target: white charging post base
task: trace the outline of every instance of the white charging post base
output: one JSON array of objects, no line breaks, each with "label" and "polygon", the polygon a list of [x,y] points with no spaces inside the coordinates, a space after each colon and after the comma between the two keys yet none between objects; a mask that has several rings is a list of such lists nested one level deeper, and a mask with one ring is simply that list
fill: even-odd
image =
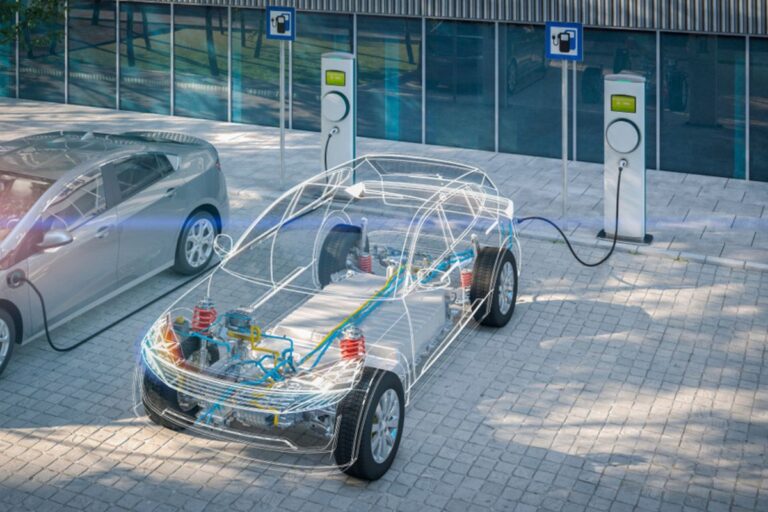
[{"label": "white charging post base", "polygon": [[[652,242],[652,236],[646,233],[646,217],[645,100],[645,78],[636,74],[622,73],[605,76],[604,85],[605,89],[604,122],[604,228],[597,237],[612,239],[616,231],[618,240],[635,243],[648,244]],[[616,230],[616,200],[620,167],[622,168],[618,226]]]},{"label": "white charging post base", "polygon": [[356,80],[355,71],[356,67],[354,55],[340,52],[331,52],[322,55],[321,76],[321,163],[324,169],[330,169],[356,158],[356,109],[355,86]]}]

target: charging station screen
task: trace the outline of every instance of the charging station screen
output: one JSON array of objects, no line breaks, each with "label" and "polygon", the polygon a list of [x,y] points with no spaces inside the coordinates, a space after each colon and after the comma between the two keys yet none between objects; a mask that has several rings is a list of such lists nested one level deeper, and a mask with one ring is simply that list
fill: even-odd
[{"label": "charging station screen", "polygon": [[337,86],[341,87],[345,86],[346,78],[345,72],[336,70],[327,70],[326,72],[325,81],[326,85],[333,86]]},{"label": "charging station screen", "polygon": [[636,97],[625,95],[611,95],[611,111],[625,113],[636,113]]}]

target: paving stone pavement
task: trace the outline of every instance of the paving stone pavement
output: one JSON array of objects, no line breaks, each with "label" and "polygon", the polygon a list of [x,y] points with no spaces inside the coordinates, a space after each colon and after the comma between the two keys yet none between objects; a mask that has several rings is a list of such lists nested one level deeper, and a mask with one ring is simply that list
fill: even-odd
[{"label": "paving stone pavement", "polygon": [[[562,244],[524,238],[519,303],[511,323],[501,330],[476,328],[457,341],[418,390],[409,407],[400,451],[390,472],[377,482],[363,483],[333,472],[285,470],[257,463],[258,454],[243,446],[172,432],[150,424],[136,404],[134,379],[140,335],[173,298],[152,306],[72,353],[57,354],[39,339],[17,350],[0,384],[0,510],[145,510],[149,511],[250,510],[452,510],[549,511],[768,510],[768,406],[766,356],[768,337],[768,273],[644,254],[617,253],[606,265],[592,270],[577,266]],[[237,231],[275,195],[276,166],[257,168],[277,155],[273,130],[246,131],[234,125],[108,112],[98,128],[117,131],[157,125],[209,134],[220,150],[233,194],[233,231]],[[119,314],[150,300],[179,281],[172,273],[164,273],[53,333],[62,344],[92,332]],[[291,182],[311,173],[309,164],[318,154],[315,134],[291,134]],[[24,102],[0,116],[0,128],[39,131],[43,125],[40,104]],[[45,105],[57,129],[87,125],[90,109]],[[494,155],[437,148],[432,152],[493,160]],[[580,247],[586,258],[598,259],[604,248]],[[387,142],[363,141],[369,148],[390,148]]]}]

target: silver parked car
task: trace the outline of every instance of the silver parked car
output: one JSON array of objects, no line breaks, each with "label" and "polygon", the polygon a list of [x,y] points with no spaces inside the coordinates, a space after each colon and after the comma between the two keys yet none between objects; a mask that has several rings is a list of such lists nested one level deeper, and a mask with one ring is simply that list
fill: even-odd
[{"label": "silver parked car", "polygon": [[0,373],[7,366],[15,344],[30,341],[45,332],[41,306],[29,287],[12,282],[22,274],[39,289],[44,298],[51,329],[170,267],[183,274],[195,274],[207,268],[213,255],[213,239],[221,231],[229,210],[226,185],[215,148],[203,140],[180,134],[157,132],[130,132],[116,135],[87,132],[52,132],[0,143]]}]

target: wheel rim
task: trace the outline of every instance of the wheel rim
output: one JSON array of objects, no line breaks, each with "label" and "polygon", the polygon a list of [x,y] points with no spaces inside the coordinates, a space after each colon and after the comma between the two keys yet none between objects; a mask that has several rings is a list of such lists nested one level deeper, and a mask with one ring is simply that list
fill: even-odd
[{"label": "wheel rim", "polygon": [[510,261],[506,261],[502,267],[498,288],[499,305],[499,309],[502,315],[506,315],[510,310],[514,302],[515,280],[516,278],[513,266]]},{"label": "wheel rim", "polygon": [[400,407],[399,398],[394,389],[388,389],[381,396],[375,410],[372,426],[371,441],[371,450],[375,462],[380,464],[384,462],[393,451],[398,434],[400,413]]},{"label": "wheel rim", "polygon": [[215,230],[211,221],[206,218],[202,218],[195,221],[190,228],[185,241],[185,256],[188,264],[193,268],[197,268],[205,264],[208,260],[213,250],[213,242],[215,235]]},{"label": "wheel rim", "polygon": [[10,328],[4,320],[0,319],[0,365],[4,362],[10,350],[11,338]]}]

